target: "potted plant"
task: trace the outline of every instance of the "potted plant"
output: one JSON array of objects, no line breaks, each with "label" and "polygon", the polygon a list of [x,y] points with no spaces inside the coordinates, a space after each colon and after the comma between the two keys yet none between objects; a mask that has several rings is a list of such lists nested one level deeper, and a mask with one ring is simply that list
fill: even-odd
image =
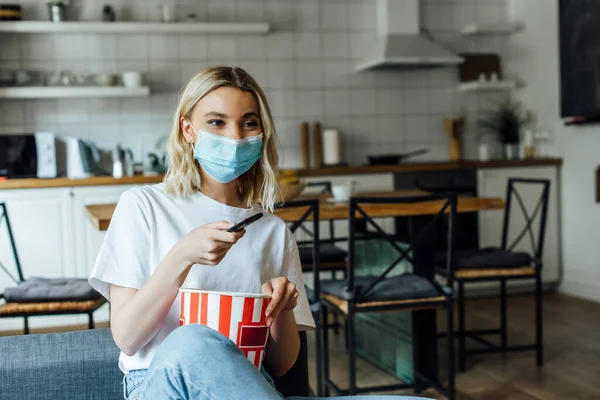
[{"label": "potted plant", "polygon": [[485,112],[483,116],[479,121],[479,125],[482,130],[492,134],[497,137],[504,146],[505,156],[507,160],[519,158],[519,146],[522,130],[532,123],[532,118],[531,113],[525,110],[522,103],[508,99],[498,104],[493,108]]}]

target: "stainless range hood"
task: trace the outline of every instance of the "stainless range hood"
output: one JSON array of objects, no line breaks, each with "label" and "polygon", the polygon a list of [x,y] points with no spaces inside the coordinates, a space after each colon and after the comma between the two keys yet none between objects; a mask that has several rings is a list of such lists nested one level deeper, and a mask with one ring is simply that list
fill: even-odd
[{"label": "stainless range hood", "polygon": [[377,33],[378,37],[375,46],[369,51],[370,55],[362,62],[355,66],[355,70],[360,71],[378,69],[430,67],[435,66],[454,65],[462,63],[463,59],[420,33],[420,23],[419,0],[377,0]]}]

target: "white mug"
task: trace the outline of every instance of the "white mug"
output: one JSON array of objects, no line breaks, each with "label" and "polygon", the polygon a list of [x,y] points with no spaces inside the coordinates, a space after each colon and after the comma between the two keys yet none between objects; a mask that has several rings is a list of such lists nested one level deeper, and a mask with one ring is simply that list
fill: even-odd
[{"label": "white mug", "polygon": [[124,72],[122,75],[123,84],[125,87],[132,88],[140,87],[142,84],[142,73],[138,72]]},{"label": "white mug", "polygon": [[332,194],[335,201],[337,201],[344,202],[349,200],[351,193],[350,187],[347,185],[333,185],[332,188]]}]

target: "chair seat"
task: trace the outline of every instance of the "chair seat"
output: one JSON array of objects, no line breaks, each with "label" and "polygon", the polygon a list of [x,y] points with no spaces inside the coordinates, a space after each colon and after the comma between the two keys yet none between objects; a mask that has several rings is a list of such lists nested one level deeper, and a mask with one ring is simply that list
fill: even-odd
[{"label": "chair seat", "polygon": [[[499,248],[490,247],[488,248],[476,249],[457,251],[455,257],[455,269],[459,270],[466,269],[499,269],[518,268],[531,266],[533,259],[527,252],[516,252]],[[436,261],[439,266],[445,266],[446,262],[446,253],[436,255]]]},{"label": "chair seat", "polygon": [[16,315],[26,314],[31,316],[36,315],[42,315],[66,313],[84,313],[96,310],[106,302],[105,298],[101,297],[95,300],[75,301],[40,302],[12,303],[7,303],[0,305],[0,316],[6,317]]},{"label": "chair seat", "polygon": [[[345,263],[347,256],[347,252],[332,244],[328,243],[324,243],[320,245],[319,259],[321,264],[326,263]],[[312,264],[313,261],[312,246],[299,246],[300,259],[302,264]]]},{"label": "chair seat", "polygon": [[101,297],[100,293],[95,290],[88,282],[86,278],[46,278],[32,277],[14,287],[6,288],[4,294],[7,303],[22,303],[31,302],[40,303],[70,301],[79,301],[96,300]]},{"label": "chair seat", "polygon": [[[414,274],[404,274],[397,276],[384,279],[377,284],[366,296],[360,298],[359,302],[380,301],[414,299],[433,297],[442,295],[437,288],[424,278]],[[346,280],[325,280],[321,282],[321,292],[346,300],[352,300],[352,294],[347,289],[347,284]],[[362,290],[366,289],[376,277],[370,276],[355,278],[355,289],[358,293]]]},{"label": "chair seat", "polygon": [[320,305],[318,301],[317,301],[315,297],[314,292],[312,289],[305,286],[305,289],[309,303],[309,304],[312,314],[316,314],[319,313],[320,309]]},{"label": "chair seat", "polygon": [[306,293],[309,303],[310,304],[316,303],[316,301],[313,289],[310,288],[305,285],[305,289]]}]

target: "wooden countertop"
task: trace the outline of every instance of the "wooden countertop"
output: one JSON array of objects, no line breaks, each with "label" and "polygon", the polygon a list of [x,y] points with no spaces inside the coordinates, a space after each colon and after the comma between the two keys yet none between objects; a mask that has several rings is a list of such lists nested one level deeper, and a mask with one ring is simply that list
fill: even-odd
[{"label": "wooden countertop", "polygon": [[[333,167],[302,169],[296,170],[299,177],[310,177],[344,175],[352,175],[425,171],[453,170],[458,169],[476,169],[522,167],[551,166],[561,167],[563,159],[553,158],[545,158],[543,159],[504,161],[503,160],[481,161],[462,161],[458,162],[450,161],[434,162],[404,163],[396,165],[366,166]],[[159,175],[154,176],[135,176],[116,179],[110,176],[103,176],[80,179],[57,178],[53,179],[9,179],[0,181],[0,190],[7,189],[48,188],[68,187],[114,185],[127,184],[153,184],[161,182],[163,177]]]},{"label": "wooden countertop", "polygon": [[49,179],[39,179],[35,178],[27,179],[7,179],[0,182],[0,190],[5,189],[18,189],[41,188],[77,187],[80,186],[95,186],[129,184],[152,184],[161,182],[163,178],[162,174],[154,176],[133,176],[116,179],[111,176],[99,176],[81,179],[70,179],[65,177]]}]

